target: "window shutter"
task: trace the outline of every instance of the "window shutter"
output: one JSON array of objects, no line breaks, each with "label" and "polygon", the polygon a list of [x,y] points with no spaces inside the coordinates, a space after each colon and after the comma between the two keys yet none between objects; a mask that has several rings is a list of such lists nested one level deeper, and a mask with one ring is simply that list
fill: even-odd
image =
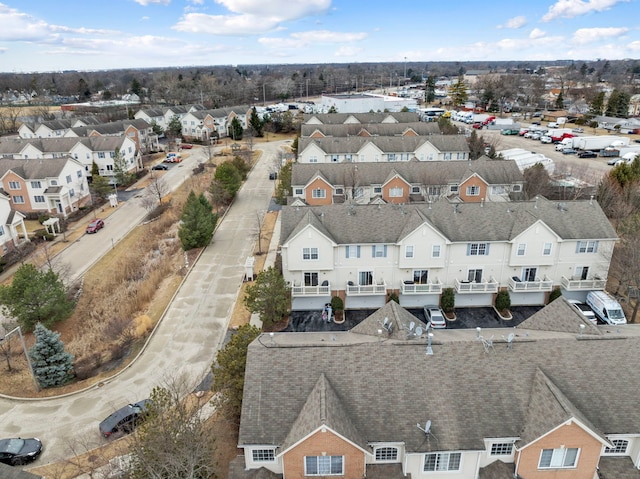
[{"label": "window shutter", "polygon": [[356,257],[359,258],[360,258],[360,248],[361,248],[359,244],[356,248],[357,252],[356,250]]},{"label": "window shutter", "polygon": [[387,245],[384,245],[383,254],[383,255],[386,259],[387,255]]},{"label": "window shutter", "polygon": [[487,255],[488,257],[490,249],[490,244],[488,243],[486,243],[486,246],[485,255]]},{"label": "window shutter", "polygon": [[598,247],[599,242],[597,241],[595,241],[594,244],[593,252],[596,253],[597,253]]},{"label": "window shutter", "polygon": [[467,251],[466,255],[469,256],[471,255],[471,245],[469,242],[467,245]]},{"label": "window shutter", "polygon": [[376,247],[374,244],[372,247],[372,258],[375,258],[376,254]]},{"label": "window shutter", "polygon": [[345,258],[349,258],[350,256],[350,250],[349,246],[345,246]]},{"label": "window shutter", "polygon": [[575,253],[580,253],[580,247],[581,243],[579,240],[577,243],[576,241],[576,246]]}]

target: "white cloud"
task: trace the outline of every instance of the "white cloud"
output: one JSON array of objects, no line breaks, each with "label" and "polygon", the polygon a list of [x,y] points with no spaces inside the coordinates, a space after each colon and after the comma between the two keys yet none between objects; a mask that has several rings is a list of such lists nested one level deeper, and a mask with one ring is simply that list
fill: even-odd
[{"label": "white cloud", "polygon": [[510,29],[518,29],[522,27],[527,24],[526,17],[522,16],[517,16],[507,20],[504,25],[497,25],[499,29],[503,28]]},{"label": "white cloud", "polygon": [[597,42],[610,37],[617,37],[626,34],[630,29],[622,27],[618,28],[611,27],[609,28],[584,28],[576,30],[572,38],[572,41],[577,44],[583,44]]},{"label": "white cloud", "polygon": [[143,6],[147,6],[153,4],[169,5],[171,0],[133,0],[137,3]]},{"label": "white cloud", "polygon": [[228,9],[233,15],[210,15],[202,13],[186,13],[172,29],[193,33],[205,33],[217,35],[258,35],[281,29],[283,23],[318,14],[324,13],[330,6],[332,0],[215,0]]},{"label": "white cloud", "polygon": [[335,53],[336,58],[337,57],[354,57],[362,53],[363,49],[358,47],[343,46],[338,49]]},{"label": "white cloud", "polygon": [[2,27],[0,30],[0,40],[7,41],[43,41],[50,36],[49,25],[45,22],[29,15],[20,12],[3,4],[0,4],[0,24]]},{"label": "white cloud", "polygon": [[627,45],[627,48],[633,51],[640,51],[640,41],[633,41]]},{"label": "white cloud", "polygon": [[297,32],[291,34],[291,37],[299,39],[307,43],[343,43],[364,40],[367,36],[367,34],[363,32],[351,33],[344,33],[325,30],[315,30],[317,31]]},{"label": "white cloud", "polygon": [[531,39],[538,39],[543,38],[546,34],[546,32],[537,28],[535,28],[530,32],[529,37]]},{"label": "white cloud", "polygon": [[610,9],[612,7],[621,2],[626,2],[630,0],[557,0],[557,2],[549,8],[548,12],[543,16],[542,20],[547,22],[559,17],[572,18],[592,12],[599,12]]}]

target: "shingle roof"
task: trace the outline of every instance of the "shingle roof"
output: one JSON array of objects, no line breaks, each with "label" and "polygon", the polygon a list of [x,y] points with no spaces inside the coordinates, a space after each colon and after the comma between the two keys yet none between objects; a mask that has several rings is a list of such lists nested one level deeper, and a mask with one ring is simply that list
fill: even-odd
[{"label": "shingle roof", "polygon": [[414,184],[437,185],[462,182],[475,172],[490,185],[507,185],[523,182],[523,176],[515,162],[507,160],[493,160],[485,157],[472,161],[430,161],[426,162],[414,161],[405,162],[357,163],[323,163],[311,164],[293,163],[291,186],[304,186],[318,173],[324,176],[332,186],[345,185],[347,179],[353,179],[355,184],[362,185],[383,184],[393,170],[410,183]]},{"label": "shingle roof", "polygon": [[467,152],[469,148],[464,136],[458,135],[431,135],[427,136],[404,136],[364,137],[358,136],[344,137],[300,138],[298,151],[302,152],[311,144],[315,144],[323,151],[328,154],[341,154],[350,153],[354,154],[360,151],[366,144],[370,143],[379,148],[382,152],[389,153],[411,153],[416,151],[420,146],[426,142],[430,143],[438,150],[442,152],[456,152],[460,151]]},{"label": "shingle roof", "polygon": [[485,467],[479,469],[479,479],[514,479],[515,467],[513,463],[509,464],[503,462],[498,459]]},{"label": "shingle roof", "polygon": [[10,466],[0,463],[0,477],[3,479],[41,479],[43,476],[33,474],[15,467]]},{"label": "shingle roof", "polygon": [[[426,331],[426,326],[424,323],[394,301],[389,301],[381,308],[377,310],[354,327],[351,332],[358,334],[368,335],[380,339],[395,339],[402,340],[410,337],[414,337],[413,332],[419,327]],[[413,328],[410,327],[413,322]]]},{"label": "shingle roof", "polygon": [[[273,342],[261,336],[249,346],[246,370],[239,444],[283,444],[322,375],[331,386],[353,425],[367,442],[397,441],[405,443],[407,452],[446,450],[485,450],[483,438],[531,436],[545,429],[527,417],[527,410],[537,404],[537,410],[553,419],[545,427],[554,427],[573,414],[601,434],[637,434],[640,430],[640,409],[636,407],[635,398],[640,387],[640,336],[637,326],[628,325],[595,339],[587,340],[571,334],[518,330],[511,348],[500,342],[494,342],[494,349],[486,352],[471,330],[434,331],[433,355],[425,355],[425,340],[383,340],[353,333],[277,333]],[[432,421],[432,436],[427,437],[415,424]],[[626,365],[611,374],[611,363]],[[615,396],[615,407],[601,407],[610,402]],[[541,407],[553,401],[553,409]],[[494,330],[497,335],[507,330]],[[523,432],[526,423],[530,428]]]},{"label": "shingle roof", "polygon": [[65,165],[72,159],[69,157],[57,157],[59,158],[39,159],[0,159],[0,177],[4,176],[9,169],[25,180],[34,179],[58,178]]},{"label": "shingle roof", "polygon": [[407,123],[420,121],[417,113],[413,112],[371,112],[369,113],[338,113],[316,114],[304,114],[302,122],[307,123],[310,119],[314,118],[324,124],[342,124],[349,119],[356,119],[359,123],[366,124],[380,123],[384,121],[388,121],[391,117],[400,123]]},{"label": "shingle roof", "polygon": [[126,138],[123,136],[99,136],[97,137],[74,137],[52,138],[22,139],[17,139],[13,138],[0,140],[0,154],[16,154],[21,152],[26,146],[31,145],[35,148],[44,153],[68,153],[80,142],[92,151],[113,151],[117,148],[121,147]]},{"label": "shingle roof", "polygon": [[598,477],[601,479],[640,479],[640,471],[635,467],[631,458],[627,456],[621,457],[617,457],[601,457],[598,466]]},{"label": "shingle roof", "polygon": [[302,216],[307,215],[304,224],[314,221],[321,224],[326,235],[338,244],[350,244],[395,243],[402,239],[407,231],[411,231],[426,221],[452,242],[482,241],[486,242],[511,240],[540,220],[545,223],[562,239],[617,239],[616,233],[597,202],[588,200],[565,202],[560,209],[556,203],[542,198],[536,200],[513,203],[451,203],[445,199],[429,204],[391,205],[362,205],[348,204],[302,207],[283,207],[281,235],[283,245],[288,241],[294,231],[298,231],[303,227]]},{"label": "shingle roof", "polygon": [[361,135],[363,132],[375,136],[392,136],[405,134],[408,130],[412,130],[419,135],[440,134],[440,129],[437,123],[433,122],[414,122],[410,123],[377,123],[363,124],[359,123],[355,124],[305,124],[301,125],[301,137],[307,137],[317,131],[322,133],[326,136],[331,136],[340,137]]},{"label": "shingle roof", "polygon": [[584,325],[583,334],[592,335],[600,335],[603,333],[593,323],[585,318],[563,297],[559,297],[544,308],[535,313],[517,326],[517,328],[547,331],[552,331],[572,333],[576,333],[580,331],[580,327]]}]

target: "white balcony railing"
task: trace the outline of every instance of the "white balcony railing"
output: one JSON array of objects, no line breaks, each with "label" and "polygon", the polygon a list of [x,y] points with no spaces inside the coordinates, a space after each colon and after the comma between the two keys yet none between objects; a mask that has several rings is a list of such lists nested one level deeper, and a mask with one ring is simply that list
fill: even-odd
[{"label": "white balcony railing", "polygon": [[326,285],[306,286],[294,285],[296,284],[290,285],[291,289],[291,293],[293,297],[299,297],[322,296],[330,296],[331,290],[330,284],[328,282]]},{"label": "white balcony railing", "polygon": [[347,284],[346,289],[346,294],[354,296],[356,295],[365,296],[382,295],[386,294],[387,287],[386,283],[382,282],[375,284],[365,285]]},{"label": "white balcony railing", "polygon": [[495,279],[491,278],[487,281],[476,282],[462,281],[455,278],[455,284],[456,292],[461,294],[480,293],[497,293],[499,288],[499,283]]},{"label": "white balcony railing", "polygon": [[604,290],[606,285],[606,279],[602,279],[598,277],[593,278],[589,279],[581,279],[567,278],[563,275],[561,278],[561,283],[563,288],[569,291],[592,290]]},{"label": "white balcony railing", "polygon": [[435,281],[430,281],[425,284],[418,284],[411,281],[401,281],[400,286],[401,294],[412,295],[432,293],[436,293],[440,294],[442,291],[443,285],[436,277]]},{"label": "white balcony railing", "polygon": [[508,281],[508,285],[510,290],[516,292],[550,292],[553,288],[553,281],[545,276],[543,280],[537,278],[533,281],[522,281],[516,277],[511,277]]}]

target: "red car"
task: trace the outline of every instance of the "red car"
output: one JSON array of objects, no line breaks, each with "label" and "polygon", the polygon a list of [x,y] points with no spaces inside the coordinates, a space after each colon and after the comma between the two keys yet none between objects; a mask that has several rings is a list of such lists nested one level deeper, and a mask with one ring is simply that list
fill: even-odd
[{"label": "red car", "polygon": [[191,144],[182,144],[181,147],[183,149],[192,149],[193,145]]},{"label": "red car", "polygon": [[86,233],[90,234],[92,233],[96,233],[105,226],[104,222],[101,218],[97,218],[90,222],[86,229]]}]

